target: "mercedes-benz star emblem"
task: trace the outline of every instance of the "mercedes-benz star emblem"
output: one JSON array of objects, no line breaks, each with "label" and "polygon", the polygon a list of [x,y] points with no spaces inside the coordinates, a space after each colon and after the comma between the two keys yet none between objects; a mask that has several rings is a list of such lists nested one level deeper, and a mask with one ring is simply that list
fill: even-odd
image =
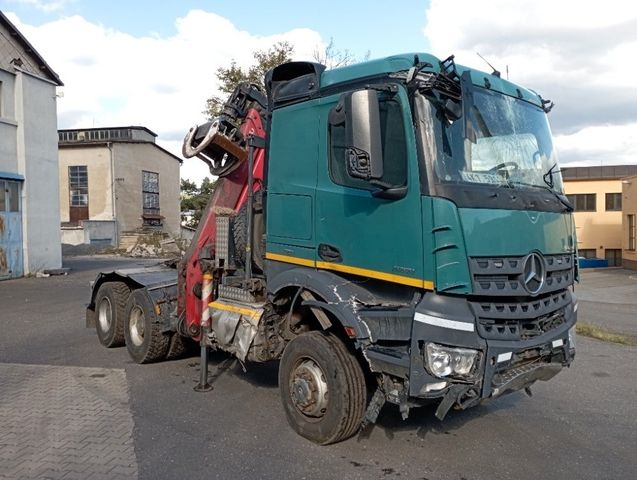
[{"label": "mercedes-benz star emblem", "polygon": [[523,285],[529,294],[534,295],[538,294],[544,284],[546,276],[546,271],[544,261],[540,253],[532,252],[524,259],[523,266],[523,274],[522,279]]}]

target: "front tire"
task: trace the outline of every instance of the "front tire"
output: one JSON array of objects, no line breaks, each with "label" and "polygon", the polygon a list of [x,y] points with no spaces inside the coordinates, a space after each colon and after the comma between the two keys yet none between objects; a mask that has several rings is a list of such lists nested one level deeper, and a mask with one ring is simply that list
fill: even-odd
[{"label": "front tire", "polygon": [[160,324],[157,320],[153,303],[146,291],[142,289],[131,291],[130,296],[126,305],[126,310],[124,318],[124,333],[128,352],[132,359],[139,364],[155,362],[165,359],[170,345],[171,336],[162,332]]},{"label": "front tire", "polygon": [[352,436],[360,427],[365,411],[367,396],[364,374],[360,364],[339,338],[335,336],[316,331],[311,331],[300,335],[292,340],[284,350],[279,369],[279,384],[283,405],[289,424],[300,435],[318,444],[325,445],[338,442]]},{"label": "front tire", "polygon": [[96,332],[99,340],[102,345],[108,348],[123,346],[125,341],[124,332],[124,320],[126,303],[130,294],[130,290],[126,284],[122,282],[108,282],[101,285],[95,298],[96,326]]}]

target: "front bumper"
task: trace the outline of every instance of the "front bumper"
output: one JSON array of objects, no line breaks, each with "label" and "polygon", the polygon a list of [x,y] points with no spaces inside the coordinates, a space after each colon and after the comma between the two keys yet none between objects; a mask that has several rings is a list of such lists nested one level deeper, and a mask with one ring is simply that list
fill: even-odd
[{"label": "front bumper", "polygon": [[[519,336],[516,340],[510,335],[504,335],[500,338],[484,338],[483,330],[479,328],[474,309],[466,298],[428,294],[417,307],[412,337],[410,380],[410,396],[415,399],[442,399],[436,414],[441,420],[452,407],[464,409],[507,393],[527,388],[538,380],[550,380],[563,368],[570,365],[574,357],[575,350],[569,339],[569,331],[576,322],[576,297],[567,290],[569,297],[567,304],[560,310],[561,322],[548,330],[534,336]],[[475,376],[470,380],[436,377],[428,371],[424,354],[424,346],[428,341],[452,347],[471,348],[480,351],[480,364],[476,367]]]}]

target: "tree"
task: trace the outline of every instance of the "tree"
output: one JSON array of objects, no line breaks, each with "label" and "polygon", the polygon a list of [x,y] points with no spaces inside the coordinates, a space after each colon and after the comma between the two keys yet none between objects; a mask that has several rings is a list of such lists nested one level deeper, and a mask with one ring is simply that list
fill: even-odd
[{"label": "tree", "polygon": [[196,195],[199,190],[195,182],[191,182],[190,180],[186,179],[181,179],[180,186],[181,206],[182,204],[181,210],[191,209],[193,207],[184,207],[184,202],[188,202],[192,196]]},{"label": "tree", "polygon": [[[357,62],[356,57],[348,49],[342,50],[336,49],[333,38],[330,38],[329,43],[321,51],[318,46],[314,50],[313,55],[313,59],[317,62],[324,65],[329,69],[331,69],[346,66]],[[371,53],[368,49],[363,59],[365,61],[369,59]]]},{"label": "tree", "polygon": [[[238,84],[244,82],[252,83],[264,88],[264,77],[266,72],[278,65],[292,60],[293,47],[288,41],[276,42],[270,49],[256,51],[253,56],[254,60],[254,64],[245,70],[238,66],[235,60],[232,61],[228,68],[220,67],[217,69],[216,76],[219,83],[219,90],[227,96],[232,93]],[[226,99],[214,95],[207,100],[204,114],[211,118],[218,116],[221,112]]]},{"label": "tree", "polygon": [[181,212],[193,212],[192,218],[184,223],[185,225],[192,228],[196,228],[202,216],[204,210],[215,188],[216,180],[212,181],[207,176],[202,180],[200,188],[195,182],[185,179],[181,179],[181,190],[180,194],[181,200]]}]

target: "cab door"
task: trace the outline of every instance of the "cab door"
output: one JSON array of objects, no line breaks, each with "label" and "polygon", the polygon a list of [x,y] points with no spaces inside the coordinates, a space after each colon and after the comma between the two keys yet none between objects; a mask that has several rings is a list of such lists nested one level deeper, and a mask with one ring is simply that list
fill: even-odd
[{"label": "cab door", "polygon": [[387,185],[407,187],[403,198],[377,198],[372,193],[379,188],[366,180],[352,177],[348,172],[347,164],[346,125],[333,125],[333,110],[339,102],[340,94],[323,98],[320,107],[319,138],[319,166],[318,170],[315,214],[316,230],[316,266],[321,268],[418,287],[423,287],[423,242],[420,192],[415,144],[406,95],[400,90],[392,94],[379,92],[380,128],[382,145],[383,173],[380,182]]}]

